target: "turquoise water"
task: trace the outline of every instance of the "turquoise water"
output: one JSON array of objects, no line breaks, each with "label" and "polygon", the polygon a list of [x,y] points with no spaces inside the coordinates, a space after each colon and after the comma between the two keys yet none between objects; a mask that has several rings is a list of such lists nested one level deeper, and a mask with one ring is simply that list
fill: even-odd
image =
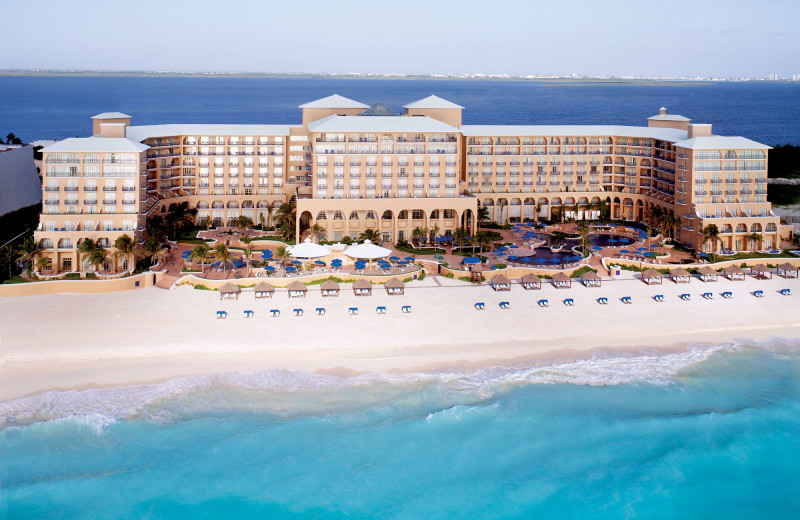
[{"label": "turquoise water", "polygon": [[757,345],[698,347],[679,354],[596,354],[593,359],[551,366],[489,370],[460,374],[371,375],[347,378],[278,371],[187,378],[152,387],[48,394],[0,405],[3,423],[0,504],[1,518],[729,518],[796,518],[800,509],[800,340],[775,340]]}]

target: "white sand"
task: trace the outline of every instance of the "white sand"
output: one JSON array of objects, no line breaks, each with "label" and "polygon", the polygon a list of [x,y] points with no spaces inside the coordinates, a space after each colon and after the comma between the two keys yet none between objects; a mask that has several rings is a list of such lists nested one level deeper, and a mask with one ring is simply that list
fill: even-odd
[{"label": "white sand", "polygon": [[[173,377],[233,370],[245,372],[273,368],[348,372],[434,369],[568,359],[588,355],[591,350],[607,348],[680,348],[688,342],[729,342],[739,338],[791,337],[800,335],[797,317],[800,306],[800,285],[796,279],[752,280],[678,284],[669,281],[649,287],[634,278],[603,282],[603,288],[585,288],[574,281],[572,289],[557,290],[547,283],[542,290],[525,291],[516,283],[510,292],[495,292],[488,286],[473,287],[439,277],[445,287],[438,287],[429,279],[406,287],[405,296],[387,296],[383,287],[376,287],[371,297],[355,297],[346,283],[339,298],[322,298],[318,286],[311,286],[306,299],[288,299],[286,292],[277,292],[273,299],[255,300],[252,292],[244,291],[238,301],[219,301],[218,293],[182,287],[170,291],[154,288],[110,294],[68,294],[0,299],[0,401],[50,390],[124,386],[162,381]],[[216,310],[228,310],[227,320],[216,320]],[[782,297],[777,290],[789,287],[796,294]],[[706,290],[715,293],[712,302],[699,297]],[[690,302],[679,301],[678,295],[687,292],[693,296]],[[255,310],[254,319],[243,319],[244,309]],[[327,307],[326,316],[315,316],[315,307]],[[280,318],[269,318],[268,309],[280,309]],[[535,302],[549,298],[550,308],[540,308]],[[485,301],[486,311],[476,311],[472,304]],[[349,316],[346,309],[359,306],[359,316]],[[722,299],[721,291],[732,290],[734,299]],[[574,308],[562,305],[563,298],[574,298]],[[292,316],[293,308],[304,308],[304,317]],[[601,307],[595,298],[606,296],[610,304]],[[628,294],[634,302],[627,306],[618,300]],[[666,303],[656,303],[651,297],[663,293]],[[401,314],[402,305],[412,305],[412,314]],[[754,298],[752,290],[764,289],[764,298]],[[387,307],[387,315],[375,314],[379,304]],[[510,310],[499,309],[499,301],[510,301]]]}]

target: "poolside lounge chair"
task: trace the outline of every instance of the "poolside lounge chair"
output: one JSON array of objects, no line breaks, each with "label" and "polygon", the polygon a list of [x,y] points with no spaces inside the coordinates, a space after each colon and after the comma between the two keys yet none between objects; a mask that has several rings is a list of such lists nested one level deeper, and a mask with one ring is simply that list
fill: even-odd
[{"label": "poolside lounge chair", "polygon": [[302,316],[303,314],[303,309],[295,308],[297,309],[293,309],[293,315],[296,316]]},{"label": "poolside lounge chair", "polygon": [[358,308],[356,307],[350,307],[348,310],[349,314],[352,315],[357,315],[358,313]]},{"label": "poolside lounge chair", "polygon": [[227,312],[225,311],[217,311],[216,314],[217,319],[226,319],[227,315]]},{"label": "poolside lounge chair", "polygon": [[564,305],[569,306],[574,306],[574,300],[575,299],[569,298],[563,300]]},{"label": "poolside lounge chair", "polygon": [[324,308],[316,308],[315,311],[317,316],[324,316],[326,313],[326,309]]},{"label": "poolside lounge chair", "polygon": [[753,292],[753,295],[756,297],[764,297],[763,290],[757,290]]},{"label": "poolside lounge chair", "polygon": [[621,302],[627,304],[631,304],[632,302],[632,300],[630,296],[625,296],[621,298]]},{"label": "poolside lounge chair", "polygon": [[380,306],[376,307],[376,313],[379,314],[385,314],[387,313],[386,308],[385,306]]},{"label": "poolside lounge chair", "polygon": [[679,296],[681,300],[688,301],[692,300],[690,294],[686,293],[684,293]]},{"label": "poolside lounge chair", "polygon": [[541,307],[548,307],[549,305],[549,301],[546,299],[542,299],[538,301],[538,305]]},{"label": "poolside lounge chair", "polygon": [[605,297],[601,297],[597,299],[597,302],[602,305],[607,305],[608,303],[608,299]]},{"label": "poolside lounge chair", "polygon": [[791,295],[791,291],[789,288],[785,288],[780,290],[780,294],[785,296],[789,296]]},{"label": "poolside lounge chair", "polygon": [[721,293],[721,297],[729,299],[732,298],[732,293],[733,292],[727,291]]},{"label": "poolside lounge chair", "polygon": [[244,310],[244,318],[248,319],[249,318],[253,318],[254,316],[254,312],[251,310]]},{"label": "poolside lounge chair", "polygon": [[701,296],[706,299],[713,299],[713,293],[709,292],[705,292],[707,293],[703,293]]},{"label": "poolside lounge chair", "polygon": [[653,296],[654,301],[659,302],[664,302],[664,296],[660,294]]},{"label": "poolside lounge chair", "polygon": [[484,310],[485,308],[485,303],[483,302],[476,302],[474,306],[476,310]]},{"label": "poolside lounge chair", "polygon": [[499,307],[502,309],[508,309],[510,305],[510,303],[506,301],[504,301],[499,303]]},{"label": "poolside lounge chair", "polygon": [[401,309],[403,313],[411,313],[412,311],[411,306],[407,305],[403,306],[402,305]]},{"label": "poolside lounge chair", "polygon": [[280,310],[276,309],[271,309],[270,312],[270,317],[279,317],[280,315]]}]

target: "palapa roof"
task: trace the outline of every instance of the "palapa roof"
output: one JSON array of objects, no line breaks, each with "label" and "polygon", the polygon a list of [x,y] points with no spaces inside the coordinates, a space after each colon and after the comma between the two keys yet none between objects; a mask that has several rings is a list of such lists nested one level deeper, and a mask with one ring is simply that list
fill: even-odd
[{"label": "palapa roof", "polygon": [[564,273],[562,272],[558,272],[552,276],[552,280],[555,281],[559,282],[564,281],[569,281],[570,277]]},{"label": "palapa roof", "polygon": [[777,269],[780,269],[784,271],[796,271],[800,270],[799,268],[790,263],[786,262],[787,263],[780,264]]},{"label": "palapa roof", "polygon": [[266,282],[260,282],[254,287],[254,291],[257,292],[274,292],[275,288],[270,284]]},{"label": "palapa roof", "polygon": [[239,293],[241,292],[241,288],[237,285],[235,285],[231,283],[226,283],[220,287],[219,292],[222,293]]},{"label": "palapa roof", "polygon": [[367,280],[362,278],[358,280],[353,284],[353,288],[356,289],[371,289],[373,286],[373,284]]},{"label": "palapa roof", "polygon": [[674,269],[670,271],[670,276],[673,277],[686,277],[690,276],[690,273],[684,269],[679,267]]},{"label": "palapa roof", "polygon": [[400,280],[397,278],[393,278],[388,281],[384,285],[388,288],[402,288],[404,287],[404,283]]},{"label": "palapa roof", "polygon": [[743,274],[744,270],[740,267],[736,265],[732,265],[723,269],[724,274]]},{"label": "palapa roof", "polygon": [[759,272],[768,272],[771,270],[763,264],[759,264],[752,267],[751,268],[752,271]]},{"label": "palapa roof", "polygon": [[321,284],[320,287],[321,290],[339,290],[339,284],[336,282],[332,280],[327,280]]},{"label": "palapa roof", "polygon": [[528,273],[521,278],[521,282],[525,284],[536,283],[541,283],[541,280],[536,274],[532,273]]},{"label": "palapa roof", "polygon": [[290,291],[307,291],[307,286],[303,283],[299,281],[294,281],[289,284],[288,283],[287,289]]},{"label": "palapa roof", "polygon": [[496,285],[509,284],[509,279],[505,275],[501,273],[491,279],[491,281],[492,285]]},{"label": "palapa roof", "polygon": [[600,280],[601,278],[596,272],[592,271],[588,271],[582,275],[582,278],[586,280]]},{"label": "palapa roof", "polygon": [[716,276],[718,273],[712,268],[708,266],[703,266],[705,267],[701,267],[698,271],[699,274],[706,276],[712,275]]},{"label": "palapa roof", "polygon": [[658,271],[652,268],[645,270],[642,276],[643,279],[658,278],[662,278],[662,274]]}]

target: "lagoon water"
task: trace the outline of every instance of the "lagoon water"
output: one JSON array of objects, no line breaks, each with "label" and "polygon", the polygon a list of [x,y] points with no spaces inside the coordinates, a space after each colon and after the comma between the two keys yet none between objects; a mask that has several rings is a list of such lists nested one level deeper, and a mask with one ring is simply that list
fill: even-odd
[{"label": "lagoon water", "polygon": [[0,404],[5,421],[0,514],[3,518],[442,518],[795,518],[800,508],[798,459],[800,450],[800,340],[772,340],[764,343],[697,347],[679,354],[597,355],[592,359],[553,366],[488,369],[466,374],[368,375],[348,378],[277,371],[187,378],[151,387],[56,393]]}]

